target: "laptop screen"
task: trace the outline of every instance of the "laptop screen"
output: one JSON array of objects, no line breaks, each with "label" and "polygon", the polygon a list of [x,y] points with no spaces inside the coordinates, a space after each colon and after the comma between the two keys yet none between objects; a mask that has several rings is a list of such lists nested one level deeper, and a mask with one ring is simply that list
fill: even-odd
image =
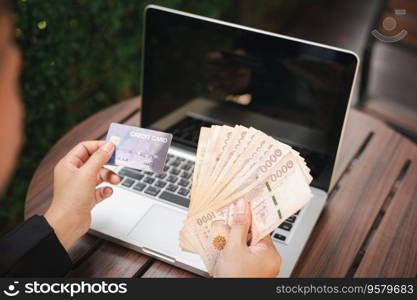
[{"label": "laptop screen", "polygon": [[294,147],[305,157],[314,177],[312,185],[327,190],[329,186],[357,63],[355,56],[349,53],[242,28],[150,7],[146,10],[145,39],[142,96],[142,126],[174,133],[174,143],[190,148],[197,147],[199,127],[220,124],[252,126]]}]

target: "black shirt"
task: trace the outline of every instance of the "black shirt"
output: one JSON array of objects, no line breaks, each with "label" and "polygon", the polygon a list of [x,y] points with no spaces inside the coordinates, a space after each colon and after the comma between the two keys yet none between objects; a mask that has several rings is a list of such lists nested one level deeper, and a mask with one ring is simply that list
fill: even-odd
[{"label": "black shirt", "polygon": [[68,254],[59,241],[52,228],[44,217],[35,215],[20,225],[0,239],[0,276],[7,277],[58,277],[63,276],[71,269],[72,263]]}]

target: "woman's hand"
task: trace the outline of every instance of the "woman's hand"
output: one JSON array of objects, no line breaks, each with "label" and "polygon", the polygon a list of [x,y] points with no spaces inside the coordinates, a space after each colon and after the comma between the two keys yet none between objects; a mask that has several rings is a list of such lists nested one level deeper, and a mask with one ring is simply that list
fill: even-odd
[{"label": "woman's hand", "polygon": [[221,251],[219,256],[213,269],[213,277],[276,277],[279,272],[281,261],[280,257],[269,235],[257,243],[256,245],[248,246],[248,233],[251,223],[250,209],[248,203],[240,199],[235,206],[235,213],[233,217],[233,223],[230,227],[221,221],[213,222],[212,230],[225,234],[226,242],[225,248]]},{"label": "woman's hand", "polygon": [[59,161],[54,170],[54,182],[53,201],[44,216],[55,232],[58,238],[66,250],[67,250],[83,235],[88,231],[91,223],[91,210],[96,204],[112,195],[113,191],[111,187],[103,187],[96,190],[96,186],[104,181],[116,184],[120,182],[119,177],[114,173],[103,167],[111,156],[114,150],[114,144],[101,141],[87,141],[79,144],[75,147],[63,158]]}]

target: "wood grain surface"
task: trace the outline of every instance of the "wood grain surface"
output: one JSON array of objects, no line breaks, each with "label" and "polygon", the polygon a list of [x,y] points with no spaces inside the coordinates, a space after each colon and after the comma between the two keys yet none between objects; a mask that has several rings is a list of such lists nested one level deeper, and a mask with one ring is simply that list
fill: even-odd
[{"label": "wood grain surface", "polygon": [[159,261],[155,261],[151,266],[141,277],[146,278],[194,278],[199,277],[199,276],[178,268],[172,266],[163,262]]},{"label": "wood grain surface", "polygon": [[414,151],[410,151],[409,141],[403,140],[401,147],[410,160],[410,164],[407,171],[410,176],[406,176],[398,183],[397,190],[387,206],[386,210],[382,211],[383,218],[380,224],[373,234],[372,242],[368,247],[364,256],[355,274],[356,277],[397,277],[400,275],[406,277],[417,277],[417,182],[416,178],[417,170],[417,151],[414,146]]},{"label": "wood grain surface", "polygon": [[[403,138],[383,124],[373,119],[367,118],[361,113],[353,113],[349,121],[350,125],[362,121],[362,131],[366,131],[366,135],[371,137],[365,148],[349,150],[351,163],[347,166],[338,184],[338,188],[330,196],[326,207],[302,255],[293,275],[300,277],[343,277],[349,274],[361,247],[394,183],[407,159],[407,147],[399,147]],[[348,129],[345,138],[350,139],[349,135],[357,135]]]}]

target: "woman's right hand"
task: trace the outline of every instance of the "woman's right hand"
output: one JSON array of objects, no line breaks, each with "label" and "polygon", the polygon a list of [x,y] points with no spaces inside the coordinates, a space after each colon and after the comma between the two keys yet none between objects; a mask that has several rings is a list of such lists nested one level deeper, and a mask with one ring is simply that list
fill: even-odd
[{"label": "woman's right hand", "polygon": [[255,245],[248,246],[247,242],[251,221],[250,209],[248,203],[240,199],[235,206],[235,213],[233,219],[233,223],[230,227],[221,221],[213,222],[212,229],[215,232],[221,232],[226,234],[226,245],[219,255],[213,270],[213,277],[276,277],[279,272],[281,261],[280,256],[272,242],[271,237],[267,236]]},{"label": "woman's right hand", "polygon": [[62,245],[67,250],[83,235],[88,231],[91,223],[91,211],[96,204],[111,196],[113,191],[109,186],[97,188],[95,187],[105,181],[117,185],[120,181],[118,175],[103,167],[112,155],[114,148],[114,144],[102,141],[86,141],[79,144],[75,147],[64,157],[59,161],[54,170],[54,184],[53,199],[51,204],[44,216],[55,232]]}]

